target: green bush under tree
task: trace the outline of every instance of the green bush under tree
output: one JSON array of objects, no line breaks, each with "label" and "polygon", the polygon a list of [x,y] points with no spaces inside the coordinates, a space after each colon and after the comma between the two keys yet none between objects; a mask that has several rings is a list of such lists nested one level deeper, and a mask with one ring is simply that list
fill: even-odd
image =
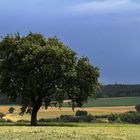
[{"label": "green bush under tree", "polygon": [[15,110],[15,108],[14,107],[10,107],[8,110],[9,113],[13,113]]}]

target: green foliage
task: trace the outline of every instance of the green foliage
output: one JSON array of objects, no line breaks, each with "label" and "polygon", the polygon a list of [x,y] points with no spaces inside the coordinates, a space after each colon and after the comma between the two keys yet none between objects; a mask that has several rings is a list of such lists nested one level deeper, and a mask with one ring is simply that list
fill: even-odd
[{"label": "green foliage", "polygon": [[140,123],[140,114],[138,113],[124,113],[120,115],[120,120],[123,122],[131,123],[138,124]]},{"label": "green foliage", "polygon": [[97,98],[103,98],[118,97],[131,97],[140,96],[140,84],[132,85],[118,84],[115,84],[111,85],[106,85],[102,86],[101,90],[98,91],[96,95]]},{"label": "green foliage", "polygon": [[46,119],[42,118],[37,121],[39,122],[59,122],[61,120],[58,118],[54,118]]},{"label": "green foliage", "polygon": [[0,119],[1,119],[6,116],[4,113],[0,112]]},{"label": "green foliage", "polygon": [[95,115],[94,117],[98,119],[104,118],[108,118],[109,115]]},{"label": "green foliage", "polygon": [[140,104],[139,104],[135,106],[135,108],[138,113],[140,113]]},{"label": "green foliage", "polygon": [[6,122],[10,123],[14,122],[12,120],[8,119],[7,118]]},{"label": "green foliage", "polygon": [[8,110],[9,113],[13,113],[15,110],[15,108],[14,107],[10,107]]},{"label": "green foliage", "polygon": [[119,115],[117,114],[111,114],[109,115],[108,116],[108,120],[109,122],[113,122],[117,120],[119,117]]},{"label": "green foliage", "polygon": [[81,110],[77,110],[75,114],[75,116],[87,116],[88,114],[88,112],[86,111]]},{"label": "green foliage", "polygon": [[78,58],[75,52],[69,48],[63,43],[59,41],[56,37],[47,39],[40,34],[36,33],[29,33],[28,35],[23,37],[18,34],[14,35],[8,35],[1,40],[0,45],[0,70],[0,93],[7,96],[12,100],[16,100],[17,98],[21,98],[21,115],[30,112],[29,107],[32,111],[32,117],[31,119],[32,125],[36,125],[37,121],[36,117],[38,111],[42,105],[44,101],[46,109],[50,105],[52,101],[56,101],[57,104],[60,108],[64,99],[72,99],[72,109],[77,106],[82,107],[83,103],[87,101],[89,97],[94,96],[96,92],[99,87],[98,79],[99,75],[99,69],[91,65],[87,57]]},{"label": "green foliage", "polygon": [[78,116],[68,115],[61,115],[59,121],[64,122],[91,122],[96,119],[95,118],[95,117],[90,114],[88,115],[82,115]]},{"label": "green foliage", "polygon": [[119,114],[112,114],[108,115],[108,118],[109,122],[120,122],[124,123],[125,121],[125,123],[136,124],[140,124],[140,113],[134,112],[135,111],[130,111],[125,113]]},{"label": "green foliage", "polygon": [[75,116],[71,115],[61,115],[59,120],[63,122],[92,122],[90,121],[95,120],[95,117],[90,114],[89,115],[87,111],[78,110],[77,112],[76,110]]}]

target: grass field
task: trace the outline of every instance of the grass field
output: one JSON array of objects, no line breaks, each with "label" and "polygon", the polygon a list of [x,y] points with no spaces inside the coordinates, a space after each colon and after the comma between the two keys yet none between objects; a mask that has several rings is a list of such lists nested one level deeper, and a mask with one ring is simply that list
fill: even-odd
[{"label": "grass field", "polygon": [[125,125],[111,124],[109,125],[105,124],[101,124],[87,125],[87,124],[80,126],[80,123],[78,127],[70,127],[64,126],[66,127],[54,126],[35,127],[23,126],[1,126],[0,129],[0,140],[140,140],[140,125]]},{"label": "grass field", "polygon": [[[138,104],[140,104],[140,97],[119,97],[117,98],[101,98],[93,99],[89,99],[88,103],[84,104],[85,107],[100,107],[115,106],[134,106]],[[68,106],[66,103],[65,106]]]}]

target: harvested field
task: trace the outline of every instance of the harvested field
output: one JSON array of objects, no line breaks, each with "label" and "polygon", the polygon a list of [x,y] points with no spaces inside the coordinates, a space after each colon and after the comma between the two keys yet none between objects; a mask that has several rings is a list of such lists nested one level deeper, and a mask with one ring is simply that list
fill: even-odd
[{"label": "harvested field", "polygon": [[[117,106],[113,107],[89,107],[79,108],[75,108],[75,112],[77,110],[82,110],[82,109],[87,111],[93,115],[102,115],[112,113],[121,113],[129,111],[135,111],[134,106]],[[50,107],[46,110],[44,109],[40,109],[40,111],[38,113],[38,119],[43,118],[55,118],[60,116],[61,115],[73,115],[75,114],[70,107],[63,107],[60,109],[54,107]],[[20,110],[20,106],[13,106],[16,110],[13,114],[9,114],[7,113],[10,106],[0,106],[0,112],[6,113],[6,119],[10,119],[14,121],[21,120],[30,120],[30,115],[26,114],[23,116],[19,115]]]}]

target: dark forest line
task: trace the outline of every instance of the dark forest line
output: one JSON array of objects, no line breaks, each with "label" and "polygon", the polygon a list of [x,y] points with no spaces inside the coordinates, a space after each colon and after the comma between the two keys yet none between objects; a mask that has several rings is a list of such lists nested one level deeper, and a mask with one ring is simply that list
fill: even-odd
[{"label": "dark forest line", "polygon": [[[121,84],[113,84],[111,85],[103,85],[100,90],[100,91],[97,92],[96,97],[97,98],[105,98],[120,97],[137,97],[139,96],[140,98],[140,84],[133,85]],[[8,104],[10,105],[20,103],[20,99],[16,99],[18,100],[15,102],[11,102],[7,97],[1,96],[0,99],[0,105],[4,105]]]},{"label": "dark forest line", "polygon": [[103,85],[100,90],[99,92],[98,90],[96,97],[99,98],[104,98],[119,97],[133,97],[140,96],[140,84],[131,85],[125,84],[114,84],[110,85]]}]

